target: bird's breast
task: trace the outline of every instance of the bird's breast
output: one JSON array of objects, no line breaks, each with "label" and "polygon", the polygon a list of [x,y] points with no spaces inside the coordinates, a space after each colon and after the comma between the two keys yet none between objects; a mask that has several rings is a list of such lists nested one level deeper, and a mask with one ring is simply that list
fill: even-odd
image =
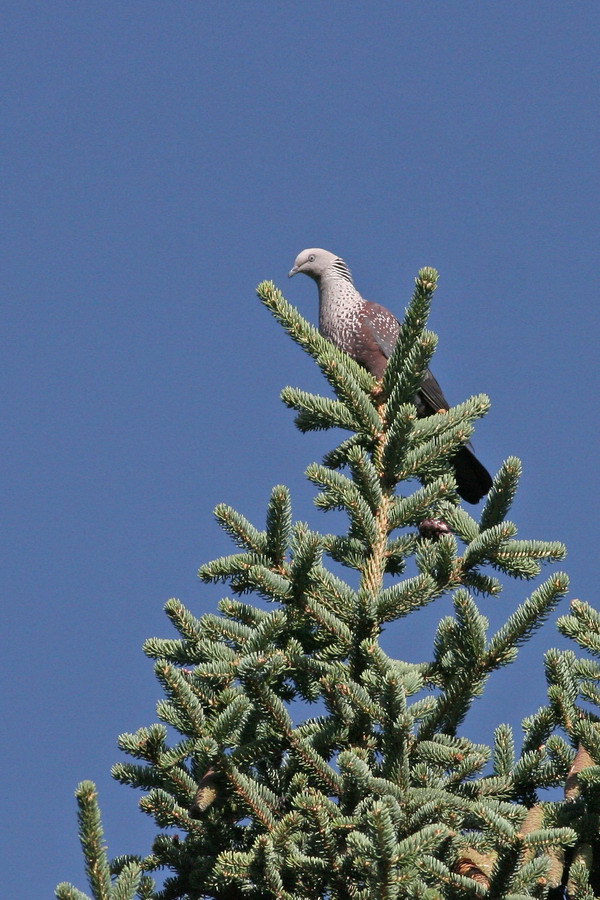
[{"label": "bird's breast", "polygon": [[324,290],[321,295],[319,322],[319,329],[322,335],[332,341],[336,346],[352,355],[358,337],[360,333],[363,315],[362,304],[352,293],[338,290],[333,297]]},{"label": "bird's breast", "polygon": [[368,313],[367,303],[354,290],[353,294],[327,296],[322,294],[321,298],[319,328],[321,333],[339,348],[347,353],[376,377],[381,379],[388,359],[378,343]]}]

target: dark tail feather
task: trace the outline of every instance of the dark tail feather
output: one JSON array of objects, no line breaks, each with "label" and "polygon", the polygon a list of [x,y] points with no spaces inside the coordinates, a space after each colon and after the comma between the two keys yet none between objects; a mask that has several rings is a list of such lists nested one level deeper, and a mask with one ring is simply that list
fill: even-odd
[{"label": "dark tail feather", "polygon": [[460,449],[453,459],[453,463],[459,495],[466,501],[472,504],[478,503],[488,492],[492,485],[492,479],[489,473],[476,457],[469,447],[465,446]]}]

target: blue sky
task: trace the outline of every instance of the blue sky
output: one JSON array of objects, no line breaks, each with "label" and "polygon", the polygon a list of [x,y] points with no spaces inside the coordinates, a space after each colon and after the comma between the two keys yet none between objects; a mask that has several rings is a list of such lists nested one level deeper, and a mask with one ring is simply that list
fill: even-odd
[{"label": "blue sky", "polygon": [[[323,386],[318,370],[274,323],[254,295],[256,283],[270,277],[313,322],[317,313],[315,286],[307,279],[285,279],[298,251],[320,245],[346,258],[364,295],[402,314],[418,268],[433,264],[441,273],[431,325],[441,337],[433,368],[452,403],[485,390],[494,404],[473,438],[480,458],[494,471],[509,454],[522,457],[525,477],[512,514],[522,537],[564,540],[573,596],[596,602],[598,549],[598,406],[599,8],[596,3],[470,2],[238,2],[21,2],[4,11],[2,28],[3,140],[3,484],[4,716],[5,894],[27,899],[48,896],[63,878],[84,886],[72,792],[80,779],[98,782],[111,854],[147,851],[155,828],[136,808],[138,796],[110,779],[118,734],[153,722],[160,690],[140,646],[146,636],[172,634],[161,607],[177,595],[196,613],[211,610],[227,589],[199,585],[196,569],[232,547],[211,518],[216,502],[227,501],[260,526],[271,486],[282,481],[292,489],[295,516],[327,531],[333,524],[311,506],[314,490],[301,473],[331,446],[331,435],[300,435],[277,395],[286,383],[319,392]],[[519,722],[545,700],[541,652],[559,641],[550,622],[511,669],[498,675],[472,721],[473,734],[487,741],[497,721]],[[519,583],[482,609],[500,623],[529,592]],[[431,636],[425,618],[423,634],[399,632],[397,656],[428,648]]]}]

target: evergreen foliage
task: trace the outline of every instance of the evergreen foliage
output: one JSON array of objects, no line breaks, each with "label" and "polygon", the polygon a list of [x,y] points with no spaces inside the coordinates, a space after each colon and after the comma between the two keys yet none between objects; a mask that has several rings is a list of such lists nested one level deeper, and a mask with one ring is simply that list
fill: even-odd
[{"label": "evergreen foliage", "polygon": [[[564,781],[564,802],[548,805],[548,817],[552,824],[572,828],[577,836],[575,844],[565,853],[558,853],[557,867],[562,868],[562,880],[573,900],[594,900],[600,893],[600,706],[600,614],[589,605],[573,599],[569,615],[561,617],[557,624],[562,634],[574,640],[589,656],[579,657],[572,651],[548,650],[545,658],[548,687],[549,705],[541,709],[525,723],[537,740],[546,741],[556,760],[566,774]],[[567,741],[555,735],[547,738],[556,729],[562,730]]]},{"label": "evergreen foliage", "polygon": [[[437,339],[425,327],[438,276],[432,268],[420,271],[397,346],[381,383],[321,336],[268,281],[258,286],[259,297],[290,336],[314,358],[334,392],[333,399],[287,386],[281,394],[301,431],[341,428],[351,435],[306,471],[317,490],[316,507],[348,514],[345,534],[320,533],[293,519],[289,491],[281,484],[272,490],[263,531],[224,503],[215,509],[217,520],[236,546],[236,552],[201,566],[201,581],[228,583],[231,595],[219,603],[219,613],[196,617],[175,599],[165,609],[179,637],[147,640],[145,648],[166,696],[158,704],[159,723],[119,737],[119,747],[134,761],[115,764],[114,778],[144,791],[140,806],[161,829],[148,856],[107,860],[93,785],[86,781],[78,790],[81,832],[92,898],[256,900],[437,900],[484,897],[505,900],[557,897],[568,888],[573,900],[592,900],[596,889],[591,873],[600,799],[600,741],[597,717],[587,707],[600,701],[600,664],[563,651],[547,653],[550,704],[526,720],[523,750],[517,755],[511,727],[499,724],[492,747],[470,741],[459,728],[493,671],[509,664],[566,593],[568,577],[557,571],[538,584],[494,634],[479,605],[499,595],[510,579],[534,580],[545,564],[564,558],[564,547],[556,542],[517,539],[517,526],[506,520],[520,477],[520,462],[510,456],[499,470],[478,520],[460,506],[450,460],[490,405],[481,394],[441,414],[418,419],[412,399],[434,351]],[[414,663],[388,656],[379,641],[388,624],[414,615],[444,595],[451,595],[455,613],[440,619],[430,660]],[[596,657],[600,654],[600,615],[576,603],[560,627]],[[566,802],[544,802],[539,791],[567,783]],[[65,883],[56,890],[60,900],[84,900],[85,895]],[[161,869],[170,873],[160,889],[146,873]]]}]

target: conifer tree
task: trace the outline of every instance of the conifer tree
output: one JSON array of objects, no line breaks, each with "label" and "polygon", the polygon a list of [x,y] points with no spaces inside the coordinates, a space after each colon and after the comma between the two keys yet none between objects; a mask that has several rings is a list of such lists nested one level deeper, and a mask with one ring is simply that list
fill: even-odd
[{"label": "conifer tree", "polygon": [[[180,637],[147,640],[145,647],[165,694],[156,709],[161,723],[119,737],[119,747],[134,760],[115,764],[113,777],[144,792],[139,805],[160,828],[150,855],[107,858],[93,783],[84,781],[77,790],[81,836],[93,900],[195,900],[204,896],[218,900],[439,900],[478,897],[518,900],[565,895],[567,854],[573,900],[594,897],[587,861],[600,798],[595,765],[575,769],[575,743],[600,760],[595,717],[578,713],[577,697],[598,702],[599,665],[550,650],[551,703],[526,720],[523,747],[517,755],[512,728],[499,722],[491,747],[470,741],[460,730],[466,715],[494,671],[513,662],[522,646],[567,593],[568,577],[557,571],[538,584],[492,635],[482,608],[515,580],[536,579],[543,565],[565,556],[561,543],[516,538],[517,527],[506,519],[521,475],[519,460],[509,457],[499,471],[478,519],[460,505],[450,461],[490,406],[484,394],[473,397],[445,413],[418,419],[412,400],[435,349],[436,337],[425,328],[438,273],[428,267],[419,273],[395,351],[381,383],[326,340],[267,281],[258,286],[258,296],[291,337],[315,359],[334,394],[318,396],[290,386],[281,393],[300,430],[344,429],[350,436],[307,469],[319,510],[343,509],[349,519],[345,534],[322,533],[293,518],[289,490],[280,484],[272,490],[262,530],[229,506],[219,505],[214,513],[238,551],[201,566],[201,581],[228,583],[231,592],[216,612],[198,618],[175,599],[165,609]],[[418,664],[389,656],[380,643],[387,626],[400,620],[408,635],[418,624],[418,610],[450,594],[455,614],[440,619],[430,657]],[[564,802],[543,802],[542,789],[563,785],[569,776],[576,792],[572,815]],[[562,627],[578,638],[591,629],[578,607]],[[84,900],[88,896],[65,882],[56,889],[59,900]],[[586,648],[600,653],[600,619],[593,619],[596,638]],[[150,872],[168,871],[164,884],[156,888]],[[171,744],[169,728],[180,736]]]},{"label": "conifer tree", "polygon": [[559,619],[557,625],[562,634],[572,639],[592,657],[579,657],[571,650],[549,650],[545,657],[549,703],[528,720],[527,724],[541,742],[557,728],[568,738],[560,749],[570,764],[564,787],[564,801],[546,804],[546,819],[550,824],[572,828],[578,837],[572,847],[553,852],[553,868],[565,889],[565,895],[574,900],[593,900],[600,895],[600,692],[600,662],[600,614],[588,604],[572,599],[570,614]]}]

